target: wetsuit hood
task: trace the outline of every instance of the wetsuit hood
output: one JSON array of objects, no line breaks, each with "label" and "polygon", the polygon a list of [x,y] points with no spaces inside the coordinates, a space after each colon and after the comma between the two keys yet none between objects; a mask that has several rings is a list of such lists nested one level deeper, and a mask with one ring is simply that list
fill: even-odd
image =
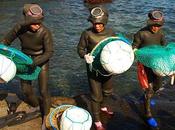
[{"label": "wetsuit hood", "polygon": [[[24,16],[27,21],[33,21],[33,23],[36,23],[34,24],[38,23],[38,24],[42,23],[44,17],[42,8],[37,4],[25,4],[23,8],[23,12]],[[32,22],[30,23],[32,24]]]},{"label": "wetsuit hood", "polygon": [[95,23],[101,23],[105,25],[107,24],[108,18],[108,14],[107,10],[103,7],[98,6],[93,8],[90,10],[90,15],[88,19],[88,21],[89,21],[94,24]]},{"label": "wetsuit hood", "polygon": [[149,19],[147,21],[147,25],[150,26],[156,25],[161,26],[163,26],[164,22],[164,20],[163,13],[161,11],[157,10],[154,10],[148,13],[148,17]]}]

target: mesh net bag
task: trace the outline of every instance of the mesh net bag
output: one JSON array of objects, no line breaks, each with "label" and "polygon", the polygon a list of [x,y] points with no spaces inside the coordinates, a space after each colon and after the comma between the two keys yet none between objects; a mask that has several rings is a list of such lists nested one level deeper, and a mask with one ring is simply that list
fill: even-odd
[{"label": "mesh net bag", "polygon": [[46,120],[46,127],[50,130],[60,130],[60,123],[61,117],[64,111],[69,108],[74,106],[72,105],[63,105],[59,106],[53,109],[53,107],[51,110],[49,114],[47,115]]},{"label": "mesh net bag", "polygon": [[0,54],[4,55],[5,56],[14,62],[16,66],[17,70],[16,76],[17,76],[22,79],[27,80],[32,80],[37,79],[38,76],[41,69],[40,67],[36,67],[36,68],[37,69],[33,70],[27,65],[29,65],[33,63],[33,60],[29,57],[20,51],[14,48],[6,46],[2,44],[0,44]]},{"label": "mesh net bag", "polygon": [[141,48],[142,49],[138,49],[135,53],[136,57],[137,60],[145,66],[149,67],[150,68],[154,70],[152,71],[158,72],[161,76],[169,75],[173,74],[175,70],[175,43],[170,43],[166,46],[154,45]]},{"label": "mesh net bag", "polygon": [[93,61],[91,65],[90,63],[90,67],[89,65],[91,71],[94,71],[99,73],[104,76],[109,76],[113,74],[108,72],[103,68],[103,67],[100,61],[100,59],[101,53],[103,49],[108,43],[118,40],[122,41],[128,44],[132,43],[128,41],[129,40],[125,38],[122,34],[119,34],[114,37],[109,37],[99,42],[93,49],[90,54],[90,55],[94,57],[94,63]]},{"label": "mesh net bag", "polygon": [[108,38],[102,41],[98,44],[97,45],[93,50],[92,49],[91,55],[95,57],[94,61],[90,66],[90,70],[92,70],[93,68],[93,70],[98,72],[103,75],[110,75],[102,66],[100,62],[100,56],[101,52],[105,45],[109,44],[108,43],[113,41],[116,40],[116,37],[112,37]]}]

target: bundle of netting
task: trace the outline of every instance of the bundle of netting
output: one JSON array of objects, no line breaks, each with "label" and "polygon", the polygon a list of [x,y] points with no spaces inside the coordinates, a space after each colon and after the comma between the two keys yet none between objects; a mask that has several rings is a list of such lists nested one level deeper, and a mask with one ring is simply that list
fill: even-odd
[{"label": "bundle of netting", "polygon": [[86,110],[82,108],[76,106],[70,105],[62,105],[50,110],[52,111],[47,115],[46,122],[46,126],[48,130],[90,130],[91,128],[92,122],[92,118],[89,112]]},{"label": "bundle of netting", "polygon": [[168,46],[153,45],[144,47],[140,49],[139,49],[135,52],[136,58],[137,60],[145,66],[149,67],[150,69],[151,67],[154,72],[154,73],[160,76],[172,75],[175,71],[175,43],[170,43],[166,45]]},{"label": "bundle of netting", "polygon": [[90,65],[90,70],[93,71],[91,70],[95,71],[104,76],[114,75],[123,73],[129,69],[133,63],[134,59],[134,53],[132,49],[131,42],[123,36],[120,34],[113,37],[109,37],[104,39],[97,44],[93,49],[90,54],[90,55],[94,57],[94,61]]},{"label": "bundle of netting", "polygon": [[17,71],[17,73],[15,69],[16,76],[17,76],[22,79],[25,80],[33,80],[37,79],[40,72],[41,68],[37,66],[35,69],[33,69],[28,65],[31,65],[33,62],[32,58],[28,56],[22,52],[14,48],[4,45],[2,44],[4,43],[0,43],[0,53],[2,57],[2,55],[9,59],[15,64]]}]

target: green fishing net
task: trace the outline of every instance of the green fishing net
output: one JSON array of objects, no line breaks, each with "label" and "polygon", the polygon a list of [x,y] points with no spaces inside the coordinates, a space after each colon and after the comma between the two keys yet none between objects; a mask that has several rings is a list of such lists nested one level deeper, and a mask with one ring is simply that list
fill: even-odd
[{"label": "green fishing net", "polygon": [[174,70],[175,72],[175,43],[170,43],[166,46],[154,45],[141,48],[142,49],[139,49],[135,52],[136,58],[139,62],[143,64],[143,65],[153,69],[154,70],[165,75],[169,75],[173,73]]},{"label": "green fishing net", "polygon": [[16,76],[22,79],[27,80],[33,80],[37,79],[41,69],[40,67],[36,67],[35,69],[32,69],[28,66],[33,63],[32,59],[20,51],[14,48],[7,46],[6,46],[1,43],[0,44],[0,54],[4,55],[5,56],[14,62],[16,66],[17,70]]}]

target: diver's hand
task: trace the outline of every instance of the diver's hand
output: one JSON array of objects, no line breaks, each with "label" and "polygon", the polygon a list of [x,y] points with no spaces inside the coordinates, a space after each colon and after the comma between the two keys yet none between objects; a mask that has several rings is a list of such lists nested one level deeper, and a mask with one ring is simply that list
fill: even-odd
[{"label": "diver's hand", "polygon": [[94,60],[94,56],[92,56],[88,53],[89,54],[84,55],[84,60],[85,58],[86,63],[91,64]]},{"label": "diver's hand", "polygon": [[138,49],[136,48],[134,48],[133,50],[134,54]]},{"label": "diver's hand", "polygon": [[29,68],[32,73],[36,68],[36,65],[34,63],[29,65],[30,68]]},{"label": "diver's hand", "polygon": [[135,60],[136,58],[136,52],[138,49],[137,48],[133,48],[134,58]]},{"label": "diver's hand", "polygon": [[7,45],[9,44],[7,40],[4,39],[0,41],[0,44]]}]

